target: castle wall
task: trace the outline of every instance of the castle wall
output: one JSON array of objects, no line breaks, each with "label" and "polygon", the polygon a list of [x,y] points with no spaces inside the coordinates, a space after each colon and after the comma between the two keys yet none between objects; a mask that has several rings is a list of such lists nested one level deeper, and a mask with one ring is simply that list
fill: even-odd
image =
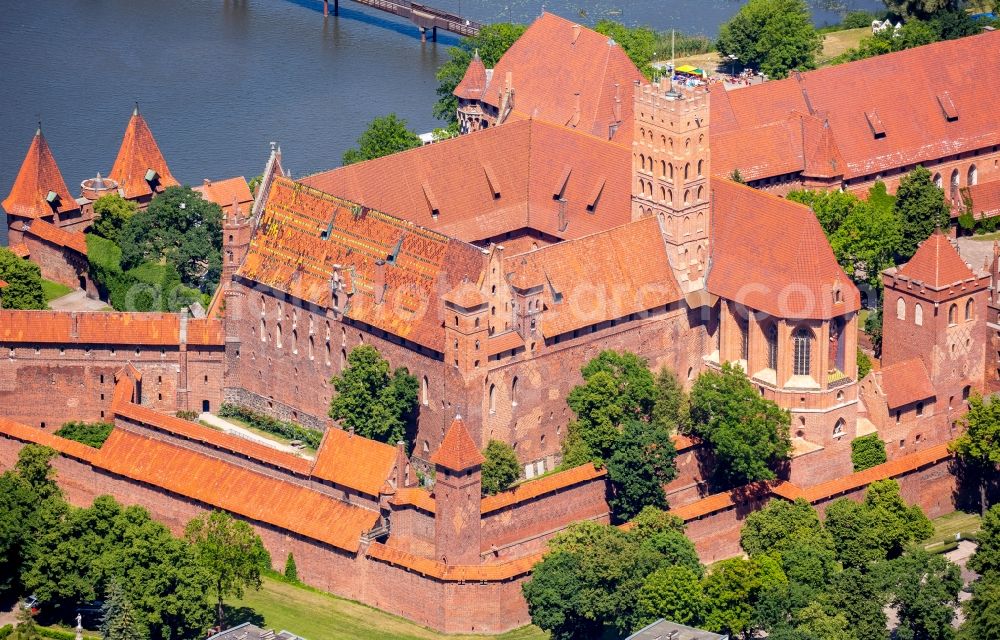
[{"label": "castle wall", "polygon": [[63,284],[73,289],[83,288],[96,298],[97,294],[96,287],[89,277],[89,266],[86,258],[69,249],[51,243],[40,238],[29,232],[22,235],[24,243],[30,251],[30,260],[39,266],[43,278]]}]

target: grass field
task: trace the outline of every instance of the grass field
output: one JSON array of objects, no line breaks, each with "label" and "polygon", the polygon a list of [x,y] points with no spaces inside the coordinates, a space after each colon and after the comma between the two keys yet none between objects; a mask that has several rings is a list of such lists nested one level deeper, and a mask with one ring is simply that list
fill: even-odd
[{"label": "grass field", "polygon": [[[265,578],[262,590],[245,593],[244,599],[226,603],[233,608],[233,622],[249,621],[278,631],[284,629],[301,636],[307,640],[436,640],[468,640],[485,636],[460,636],[439,634],[397,617],[355,602],[303,587]],[[535,627],[527,627],[499,636],[491,636],[499,640],[546,640],[548,635]]]},{"label": "grass field", "polygon": [[53,300],[73,292],[71,288],[63,284],[48,280],[42,279],[41,283],[46,304],[47,303]]},{"label": "grass field", "polygon": [[954,540],[956,533],[972,533],[980,531],[981,519],[978,514],[956,511],[931,520],[934,527],[934,532],[931,538],[926,541],[925,546],[931,546]]},{"label": "grass field", "polygon": [[[232,424],[245,429],[255,434],[283,445],[290,445],[293,440],[263,430],[253,426],[245,421],[238,418],[229,416],[225,417],[219,416],[215,416]],[[308,456],[314,456],[317,450],[305,444],[300,451]],[[211,427],[217,430],[222,430],[212,425],[204,421],[198,421],[203,425]]]},{"label": "grass field", "polygon": [[824,35],[822,51],[819,56],[818,62],[821,66],[828,61],[836,57],[853,48],[857,48],[863,38],[871,35],[871,27],[863,27],[861,28],[844,30],[828,33]]}]

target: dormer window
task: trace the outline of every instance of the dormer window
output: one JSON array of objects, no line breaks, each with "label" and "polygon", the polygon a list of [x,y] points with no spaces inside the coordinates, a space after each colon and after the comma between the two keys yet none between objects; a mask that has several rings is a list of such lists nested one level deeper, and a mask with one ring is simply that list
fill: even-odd
[{"label": "dormer window", "polygon": [[874,110],[864,113],[875,139],[880,139],[886,136],[885,128],[876,111]]},{"label": "dormer window", "polygon": [[144,178],[146,182],[152,183],[158,181],[159,175],[157,171],[151,168],[146,171]]},{"label": "dormer window", "polygon": [[53,191],[49,191],[46,195],[46,200],[51,206],[55,207],[59,206],[61,198],[60,198],[59,194]]}]

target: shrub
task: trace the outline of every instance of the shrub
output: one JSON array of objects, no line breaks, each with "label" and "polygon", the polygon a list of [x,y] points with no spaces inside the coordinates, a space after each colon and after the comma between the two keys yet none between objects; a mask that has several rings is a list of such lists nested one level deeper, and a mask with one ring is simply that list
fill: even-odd
[{"label": "shrub", "polygon": [[84,444],[91,447],[99,449],[109,436],[114,427],[113,423],[103,422],[97,422],[91,423],[74,421],[65,423],[60,429],[55,432],[55,435]]},{"label": "shrub", "polygon": [[13,624],[6,624],[0,628],[0,640],[4,639],[11,635],[14,629]]},{"label": "shrub", "polygon": [[54,639],[55,640],[75,640],[75,633],[52,628],[40,627],[35,627],[38,633],[41,637]]},{"label": "shrub", "polygon": [[491,440],[483,452],[485,459],[482,465],[482,491],[484,495],[493,495],[507,489],[518,479],[520,472],[520,466],[513,448],[507,443],[495,440]]},{"label": "shrub", "polygon": [[184,420],[193,422],[197,420],[199,414],[195,411],[182,411],[176,411],[176,417]]},{"label": "shrub", "polygon": [[219,416],[235,418],[244,422],[257,429],[292,440],[300,440],[310,447],[318,448],[322,438],[321,432],[303,427],[294,423],[275,419],[246,408],[231,404],[223,404],[219,412]]},{"label": "shrub", "polygon": [[852,461],[855,471],[861,471],[878,465],[887,461],[887,455],[885,445],[877,433],[874,433],[854,439],[851,444],[852,450]]},{"label": "shrub", "polygon": [[297,582],[298,580],[296,563],[293,555],[290,551],[286,560],[284,572],[284,577],[290,581]]},{"label": "shrub", "polygon": [[856,357],[858,373],[858,379],[860,380],[869,374],[872,368],[872,364],[870,358],[858,347]]}]

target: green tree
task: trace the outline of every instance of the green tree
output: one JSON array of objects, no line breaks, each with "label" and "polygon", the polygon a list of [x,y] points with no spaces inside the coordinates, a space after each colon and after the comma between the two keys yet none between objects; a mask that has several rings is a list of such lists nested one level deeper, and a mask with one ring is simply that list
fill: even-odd
[{"label": "green tree", "polygon": [[661,426],[672,433],[686,427],[688,421],[690,409],[689,399],[675,373],[667,367],[662,367],[656,377],[653,399],[653,406],[650,420],[653,424]]},{"label": "green tree", "polygon": [[1000,636],[1000,574],[993,571],[980,577],[972,586],[972,598],[966,601],[962,605],[965,621],[961,628],[959,636],[962,640],[997,640]]},{"label": "green tree", "polygon": [[677,476],[677,471],[674,463],[677,452],[669,432],[661,426],[632,419],[626,422],[618,438],[615,450],[608,462],[608,472],[613,488],[609,503],[617,519],[623,522],[631,519],[647,506],[666,508],[667,504],[663,487]]},{"label": "green tree", "polygon": [[870,573],[864,573],[854,568],[848,568],[831,576],[821,597],[823,602],[834,610],[843,612],[854,630],[858,640],[886,640],[888,636],[885,608],[889,597],[885,587],[886,580],[876,571],[874,575]]},{"label": "green tree", "polygon": [[793,503],[774,499],[763,509],[749,515],[741,532],[741,546],[752,557],[777,552],[783,571],[790,582],[809,588],[804,591],[811,593],[824,587],[837,568],[833,539],[824,529],[814,508],[803,499],[798,499]]},{"label": "green tree", "polygon": [[887,454],[885,445],[878,433],[873,433],[868,435],[856,438],[851,443],[852,452],[851,456],[853,465],[855,471],[861,471],[878,465],[887,461]]},{"label": "green tree", "polygon": [[886,7],[891,13],[905,19],[913,18],[924,19],[930,18],[943,11],[955,10],[959,8],[959,0],[883,0]]},{"label": "green tree", "polygon": [[76,441],[91,447],[99,449],[110,435],[115,426],[111,423],[107,422],[98,422],[90,423],[73,421],[65,423],[55,433],[55,435],[68,439]]},{"label": "green tree", "polygon": [[965,429],[963,434],[950,444],[950,449],[956,453],[979,478],[980,513],[985,514],[987,506],[987,484],[995,474],[1000,461],[1000,403],[993,399],[985,400],[980,395],[972,395],[969,400],[969,410],[963,419]]},{"label": "green tree", "polygon": [[640,623],[649,624],[661,618],[687,625],[695,625],[700,621],[705,603],[699,574],[684,565],[671,565],[657,570],[647,577],[639,593],[638,607],[642,618]]},{"label": "green tree", "polygon": [[627,27],[615,21],[607,19],[602,19],[595,24],[594,30],[614,40],[623,50],[644,76],[652,78],[654,69],[651,65],[655,51],[656,33],[647,27]]},{"label": "green tree", "polygon": [[783,78],[793,69],[804,70],[815,68],[815,58],[821,47],[821,38],[813,26],[808,6],[803,0],[749,0],[731,20],[721,26],[716,46],[721,56],[735,55],[743,66],[757,69],[772,78]]},{"label": "green tree", "polygon": [[861,202],[854,194],[847,192],[831,191],[794,190],[787,195],[787,199],[809,206],[813,211],[828,237],[833,236],[852,212],[856,210]]},{"label": "green tree", "polygon": [[505,442],[496,440],[490,440],[483,453],[485,459],[481,470],[483,495],[492,495],[508,489],[520,476],[520,466],[513,448]]},{"label": "green tree", "polygon": [[21,258],[5,247],[0,247],[0,281],[6,282],[7,286],[0,289],[0,308],[7,309],[30,309],[38,310],[46,308],[45,300],[41,284],[40,269],[37,264]]},{"label": "green tree", "polygon": [[812,640],[857,640],[856,635],[851,631],[849,622],[844,614],[839,612],[829,612],[821,604],[813,602],[796,613],[797,623],[796,630]]},{"label": "green tree", "polygon": [[958,604],[958,593],[963,584],[959,567],[940,555],[930,554],[921,548],[915,548],[893,562],[894,570],[892,586],[893,596],[891,603],[895,608],[899,621],[895,636],[899,640],[949,640],[955,637],[952,621]]},{"label": "green tree", "polygon": [[506,23],[496,23],[484,26],[476,36],[462,38],[458,45],[450,48],[448,52],[450,58],[437,70],[436,77],[439,83],[437,89],[438,101],[434,104],[433,115],[437,118],[453,124],[457,120],[457,98],[452,94],[463,78],[475,52],[477,52],[486,68],[493,68],[502,56],[525,31],[526,25]]},{"label": "green tree", "polygon": [[214,511],[192,519],[185,528],[185,535],[189,543],[193,546],[198,563],[212,577],[213,589],[216,600],[217,623],[221,626],[224,622],[223,600],[227,596],[242,598],[246,588],[259,589],[261,585],[261,570],[269,565],[268,555],[259,537],[247,523],[233,518],[227,513]]},{"label": "green tree", "polygon": [[188,187],[173,186],[166,189],[152,200],[147,208],[132,215],[121,230],[119,237],[122,271],[128,271],[147,263],[164,263],[175,269],[184,285],[210,293],[218,283],[221,274],[222,214],[219,205],[203,199],[201,195]]},{"label": "green tree", "polygon": [[293,554],[289,551],[286,561],[284,571],[284,577],[289,580],[294,582],[298,582],[297,566]]},{"label": "green tree", "polygon": [[853,208],[830,238],[831,247],[838,261],[848,275],[858,283],[865,283],[876,290],[881,290],[882,271],[895,265],[894,259],[903,245],[903,233],[901,224],[894,211],[875,207],[861,201]]},{"label": "green tree", "polygon": [[878,308],[870,312],[864,322],[864,330],[870,337],[876,357],[880,357],[882,345],[882,302],[880,299]]},{"label": "green tree", "polygon": [[745,180],[738,168],[734,168],[729,177],[730,180],[739,184],[746,184]]},{"label": "green tree", "polygon": [[772,556],[763,555],[753,559],[733,558],[717,563],[703,581],[703,591],[707,605],[702,625],[708,630],[750,640],[759,629],[755,615],[755,608],[768,591],[779,589],[788,582],[777,562]]},{"label": "green tree", "polygon": [[17,607],[16,615],[17,624],[13,632],[9,637],[12,640],[43,640],[31,612],[23,607]]},{"label": "green tree", "polygon": [[896,193],[894,210],[902,226],[902,241],[899,248],[899,254],[904,260],[912,256],[919,244],[931,235],[935,229],[946,229],[950,222],[949,208],[945,201],[943,191],[935,185],[928,170],[919,165],[902,179]]},{"label": "green tree", "polygon": [[344,152],[342,160],[344,166],[382,157],[421,146],[421,142],[417,134],[408,129],[406,120],[398,118],[395,113],[391,113],[386,116],[377,117],[370,122],[367,128],[358,139],[358,147],[349,149]]},{"label": "green tree", "polygon": [[860,380],[867,376],[871,372],[872,366],[871,360],[865,352],[858,348],[856,352],[856,361],[858,369],[858,379]]},{"label": "green tree", "polygon": [[91,227],[92,233],[117,243],[121,232],[130,218],[137,212],[138,206],[135,201],[127,200],[115,192],[102,196],[93,203],[95,217]]},{"label": "green tree", "polygon": [[761,397],[741,370],[726,362],[720,372],[706,371],[696,380],[691,393],[691,431],[705,441],[715,454],[718,462],[716,472],[723,483],[734,486],[776,478],[775,467],[789,457],[791,450],[789,430],[790,415],[774,403]]},{"label": "green tree", "polygon": [[132,605],[120,584],[113,580],[109,585],[102,610],[101,635],[103,640],[143,640],[148,637],[148,632],[140,621]]},{"label": "green tree", "polygon": [[985,512],[983,516],[976,551],[967,563],[969,569],[983,575],[990,573],[1000,574],[1000,504],[996,504]]},{"label": "green tree", "polygon": [[404,368],[399,368],[390,374],[389,364],[372,345],[361,345],[351,351],[347,359],[347,366],[340,375],[332,377],[331,382],[336,392],[331,402],[329,417],[340,421],[344,429],[352,429],[364,437],[392,444],[403,440],[407,435],[407,429],[412,423],[418,397],[418,380]]}]

